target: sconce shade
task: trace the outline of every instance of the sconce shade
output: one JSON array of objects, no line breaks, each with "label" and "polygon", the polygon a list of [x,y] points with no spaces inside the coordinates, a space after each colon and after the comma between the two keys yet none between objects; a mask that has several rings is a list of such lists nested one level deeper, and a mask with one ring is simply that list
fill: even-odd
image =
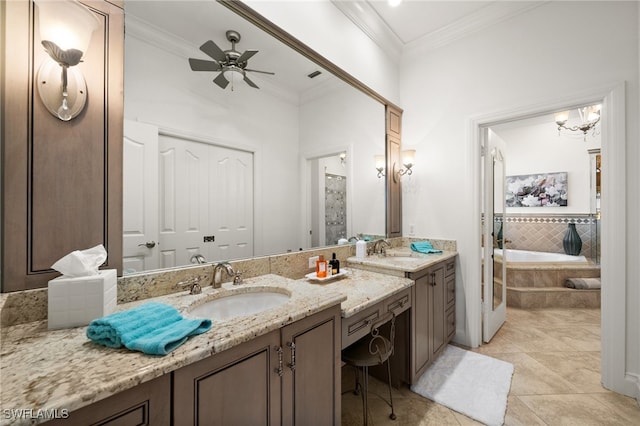
[{"label": "sconce shade", "polygon": [[[70,0],[34,0],[37,7],[37,14],[40,37],[49,54],[58,62],[68,60],[72,62],[63,62],[70,66],[76,65],[80,60],[83,52],[87,51],[93,32],[98,28],[99,22],[96,16],[85,7],[76,1]],[[55,48],[50,45],[55,43]],[[68,51],[65,56],[64,51]]]},{"label": "sconce shade", "polygon": [[375,164],[375,168],[378,169],[384,169],[385,167],[385,156],[383,155],[375,155],[374,158]]},{"label": "sconce shade", "polygon": [[405,150],[401,152],[402,161],[403,165],[407,166],[408,165],[413,165],[415,161],[415,150],[411,149],[413,150]]},{"label": "sconce shade", "polygon": [[560,122],[566,122],[568,119],[570,111],[563,111],[555,114],[555,120],[557,123]]}]

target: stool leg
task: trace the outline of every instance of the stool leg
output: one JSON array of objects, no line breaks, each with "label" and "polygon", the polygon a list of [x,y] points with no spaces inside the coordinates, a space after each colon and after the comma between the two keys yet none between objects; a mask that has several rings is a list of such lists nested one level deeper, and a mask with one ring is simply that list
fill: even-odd
[{"label": "stool leg", "polygon": [[362,394],[363,400],[363,425],[366,426],[368,425],[368,384],[369,380],[368,375],[368,368],[366,365],[363,369],[363,385],[362,390],[363,396]]},{"label": "stool leg", "polygon": [[359,395],[361,390],[361,385],[359,379],[360,370],[359,368],[354,366],[353,368],[354,370],[355,383],[353,393],[355,395]]},{"label": "stool leg", "polygon": [[387,363],[388,377],[389,398],[390,400],[391,410],[390,419],[395,420],[396,416],[394,412],[393,398],[392,397],[391,378],[390,361],[388,358],[386,362]]}]

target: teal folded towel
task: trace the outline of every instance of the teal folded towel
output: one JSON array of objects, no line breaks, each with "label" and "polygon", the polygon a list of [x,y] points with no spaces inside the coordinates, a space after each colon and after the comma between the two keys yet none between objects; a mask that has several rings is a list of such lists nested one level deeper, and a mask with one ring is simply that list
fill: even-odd
[{"label": "teal folded towel", "polygon": [[86,332],[87,337],[96,343],[113,348],[119,348],[123,346],[130,349],[154,355],[165,355],[177,348],[186,341],[188,337],[206,332],[211,328],[211,319],[188,319],[181,316],[177,309],[172,306],[155,302],[149,302],[134,308],[93,320],[89,325]]},{"label": "teal folded towel", "polygon": [[429,254],[430,253],[442,253],[442,250],[434,249],[429,241],[422,241],[420,242],[413,242],[410,246],[412,250],[421,253]]}]

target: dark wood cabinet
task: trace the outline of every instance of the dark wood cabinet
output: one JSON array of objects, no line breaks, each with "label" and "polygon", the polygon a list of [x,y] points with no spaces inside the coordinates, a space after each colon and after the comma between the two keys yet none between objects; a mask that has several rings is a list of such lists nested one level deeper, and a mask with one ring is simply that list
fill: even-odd
[{"label": "dark wood cabinet", "polygon": [[341,412],[341,370],[340,351],[341,347],[340,336],[341,322],[340,305],[282,328],[281,333],[282,347],[285,352],[285,371],[282,377],[282,425],[298,425],[303,426],[340,424]]},{"label": "dark wood cabinet", "polygon": [[100,23],[78,68],[86,80],[88,101],[84,110],[74,119],[64,122],[50,114],[40,99],[36,78],[40,65],[50,60],[40,43],[33,1],[3,1],[0,25],[4,30],[4,40],[0,55],[0,68],[4,69],[0,79],[2,96],[0,108],[1,134],[3,150],[2,165],[2,245],[2,292],[44,287],[59,273],[50,268],[54,262],[71,251],[103,244],[108,251],[107,268],[121,269],[122,249],[122,151],[124,14],[123,8],[102,0],[82,0]]},{"label": "dark wood cabinet", "polygon": [[386,225],[387,237],[397,237],[402,236],[402,193],[400,176],[395,173],[402,168],[401,149],[401,126],[402,110],[387,104],[386,109],[386,172],[385,176],[386,182],[387,206],[386,207]]},{"label": "dark wood cabinet", "polygon": [[413,307],[411,317],[412,338],[410,366],[410,382],[414,383],[447,345],[455,333],[455,257],[414,273],[409,273],[408,277],[416,280],[413,289]]},{"label": "dark wood cabinet", "polygon": [[[155,426],[167,426],[171,424],[171,375],[165,375],[156,379],[149,381],[80,409],[69,413],[67,418],[59,418],[45,423],[49,426],[84,426],[88,425],[113,426],[140,426],[144,425]],[[62,412],[58,413],[62,417]]]},{"label": "dark wood cabinet", "polygon": [[189,425],[231,425],[235,424],[260,425],[323,425],[340,424],[340,306],[336,306],[296,322],[263,336],[180,369],[174,373],[173,401],[174,405],[174,424]]},{"label": "dark wood cabinet", "polygon": [[274,331],[233,348],[182,368],[174,372],[173,399],[173,422],[177,425],[228,425],[239,424],[266,425],[279,423],[280,415],[280,399],[281,381],[277,373],[278,363],[278,354],[277,350],[280,346],[280,331]]}]

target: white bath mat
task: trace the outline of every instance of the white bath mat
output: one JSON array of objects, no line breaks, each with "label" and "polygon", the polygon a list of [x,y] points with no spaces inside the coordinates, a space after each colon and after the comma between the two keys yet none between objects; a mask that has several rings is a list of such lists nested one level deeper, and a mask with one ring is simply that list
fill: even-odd
[{"label": "white bath mat", "polygon": [[503,425],[513,370],[513,365],[507,362],[448,345],[443,352],[411,388],[412,391],[474,419],[488,425]]}]

